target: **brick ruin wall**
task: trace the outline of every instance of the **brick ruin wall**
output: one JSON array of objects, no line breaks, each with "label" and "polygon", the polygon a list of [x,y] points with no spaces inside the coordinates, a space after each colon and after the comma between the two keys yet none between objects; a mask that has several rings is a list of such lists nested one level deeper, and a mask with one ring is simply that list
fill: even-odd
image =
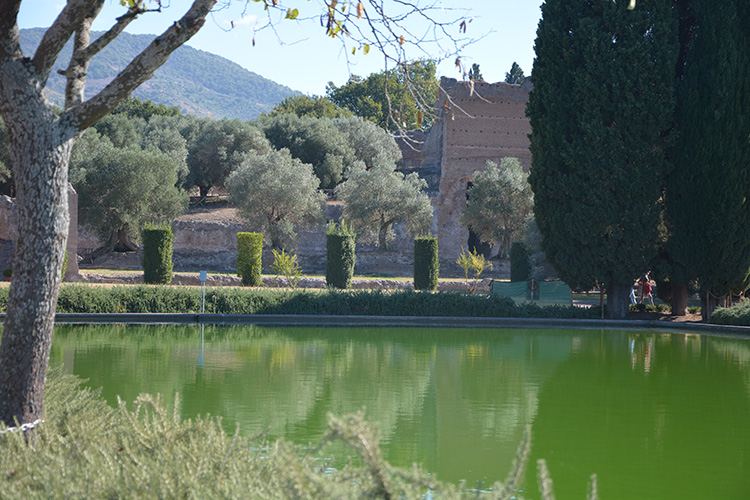
[{"label": "brick ruin wall", "polygon": [[[441,153],[437,156],[440,166],[439,192],[434,199],[436,233],[439,239],[440,260],[449,264],[455,260],[462,250],[468,248],[469,231],[458,223],[460,215],[466,205],[466,189],[475,171],[484,169],[488,159],[497,163],[504,157],[517,157],[527,172],[531,166],[531,156],[528,136],[531,132],[529,121],[525,114],[531,84],[529,78],[521,86],[503,83],[464,82],[442,77],[440,98],[436,106],[438,118],[430,134],[434,143],[438,141]],[[435,158],[434,153],[425,150],[423,158]],[[424,143],[429,146],[430,138]]]}]

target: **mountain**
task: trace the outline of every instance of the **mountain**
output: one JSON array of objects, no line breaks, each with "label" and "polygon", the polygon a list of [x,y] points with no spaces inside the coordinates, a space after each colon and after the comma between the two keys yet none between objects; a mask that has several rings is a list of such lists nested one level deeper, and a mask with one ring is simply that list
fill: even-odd
[{"label": "mountain", "polygon": [[[141,85],[133,94],[141,99],[178,107],[182,112],[212,118],[235,118],[250,120],[267,111],[286,97],[300,93],[264,78],[222,57],[183,45],[175,51],[164,65],[156,71],[153,77]],[[155,35],[137,35],[123,33],[92,59],[87,76],[86,95],[93,96],[111,81],[124,66],[154,39]],[[65,79],[55,71],[66,68],[72,52],[72,40],[67,43],[50,78],[46,90],[47,99],[61,107],[64,102]],[[41,41],[45,28],[20,29],[21,45],[25,55],[31,55]],[[92,39],[100,36],[102,32],[92,32]]]}]

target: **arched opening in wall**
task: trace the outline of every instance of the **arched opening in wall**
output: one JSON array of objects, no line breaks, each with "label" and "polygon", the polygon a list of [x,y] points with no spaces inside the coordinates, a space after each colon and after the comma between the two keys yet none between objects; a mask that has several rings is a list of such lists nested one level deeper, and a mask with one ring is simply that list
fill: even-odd
[{"label": "arched opening in wall", "polygon": [[[469,235],[467,245],[469,252],[473,252],[479,255],[482,255],[489,260],[491,257],[492,246],[490,242],[482,241],[478,234],[474,232],[471,226],[468,227]],[[468,181],[466,189],[466,196],[468,201],[468,190],[472,187],[472,183]]]}]

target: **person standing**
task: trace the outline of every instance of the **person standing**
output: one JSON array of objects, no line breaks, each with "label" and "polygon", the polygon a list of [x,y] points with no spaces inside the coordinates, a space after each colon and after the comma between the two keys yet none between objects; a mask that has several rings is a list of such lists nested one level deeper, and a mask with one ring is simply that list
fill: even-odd
[{"label": "person standing", "polygon": [[647,297],[653,307],[654,304],[652,293],[652,287],[650,277],[650,271],[645,273],[642,279],[642,285],[641,303],[644,303]]}]

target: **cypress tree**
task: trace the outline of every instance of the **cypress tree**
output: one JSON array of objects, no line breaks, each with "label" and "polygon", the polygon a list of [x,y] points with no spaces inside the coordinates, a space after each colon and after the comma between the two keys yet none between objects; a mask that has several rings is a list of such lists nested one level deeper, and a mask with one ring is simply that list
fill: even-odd
[{"label": "cypress tree", "polygon": [[690,2],[694,25],[678,87],[676,120],[679,137],[674,155],[675,165],[667,180],[666,202],[668,226],[670,233],[666,246],[671,266],[669,279],[684,293],[678,312],[683,312],[685,287],[690,279],[697,278],[704,298],[709,297],[709,303],[704,303],[703,312],[706,319],[716,305],[717,298],[725,295],[744,282],[750,268],[750,118],[750,18],[747,0],[722,0],[713,2]]},{"label": "cypress tree", "polygon": [[533,162],[529,180],[535,195],[535,214],[546,256],[562,279],[573,288],[588,288],[598,283],[605,285],[608,295],[608,318],[621,318],[627,315],[630,287],[634,279],[645,272],[656,253],[661,215],[660,202],[667,163],[664,149],[669,145],[674,106],[674,71],[678,55],[677,19],[671,3],[660,0],[639,0],[636,10],[628,10],[628,2],[592,2],[584,0],[549,0],[544,3],[536,41],[536,58],[532,75],[533,88],[527,110],[532,129],[531,142]]}]

